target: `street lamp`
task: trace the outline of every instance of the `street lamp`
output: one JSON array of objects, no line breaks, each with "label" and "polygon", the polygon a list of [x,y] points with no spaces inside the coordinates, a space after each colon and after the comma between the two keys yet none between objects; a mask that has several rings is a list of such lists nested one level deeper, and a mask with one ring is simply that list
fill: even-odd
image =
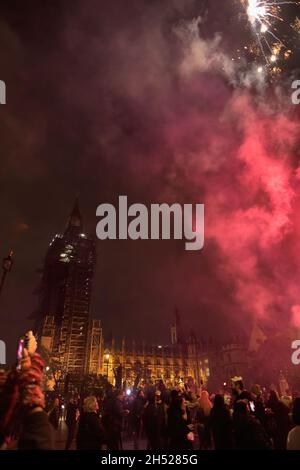
[{"label": "street lamp", "polygon": [[106,371],[107,378],[108,380],[108,376],[109,362],[110,356],[108,352],[105,356],[106,362],[107,371]]},{"label": "street lamp", "polygon": [[8,272],[11,271],[13,263],[13,251],[10,251],[7,257],[3,259],[2,264],[2,269],[3,271],[1,280],[0,285],[0,294],[1,294],[5,280],[6,277]]}]

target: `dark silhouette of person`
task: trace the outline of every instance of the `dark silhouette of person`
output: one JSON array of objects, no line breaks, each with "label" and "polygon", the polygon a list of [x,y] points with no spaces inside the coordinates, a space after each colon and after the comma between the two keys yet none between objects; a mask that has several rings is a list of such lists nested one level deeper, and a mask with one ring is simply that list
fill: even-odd
[{"label": "dark silhouette of person", "polygon": [[113,391],[111,390],[103,404],[103,422],[106,434],[108,450],[122,450],[122,441],[121,436],[123,421],[123,413],[122,392],[118,391],[119,390]]},{"label": "dark silhouette of person", "polygon": [[81,415],[79,420],[77,436],[76,435],[77,449],[80,450],[100,450],[105,441],[105,434],[103,426],[100,418],[97,414],[99,407],[96,397],[91,396],[84,399],[83,412]]},{"label": "dark silhouette of person", "polygon": [[240,400],[236,402],[233,417],[233,423],[235,442],[237,449],[242,450],[266,450],[271,448],[270,442],[264,428],[256,418],[250,414],[250,412],[247,401]]},{"label": "dark silhouette of person", "polygon": [[71,399],[67,405],[65,421],[68,429],[68,433],[66,443],[65,450],[69,450],[71,446],[76,434],[77,424],[79,417],[79,410],[77,402],[75,399]]},{"label": "dark silhouette of person", "polygon": [[229,409],[225,404],[223,395],[217,394],[214,399],[213,407],[212,407],[209,418],[214,444],[215,449],[218,450],[233,449],[233,425]]},{"label": "dark silhouette of person", "polygon": [[294,402],[292,414],[294,426],[289,433],[287,439],[287,450],[300,450],[300,397],[296,397]]},{"label": "dark silhouette of person", "polygon": [[191,432],[188,426],[188,421],[185,402],[183,398],[177,394],[173,393],[177,391],[171,391],[171,400],[169,408],[167,412],[168,420],[168,425],[169,447],[171,451],[174,450],[180,451],[181,450],[191,450],[192,447],[191,442],[188,438]]},{"label": "dark silhouette of person", "polygon": [[232,394],[234,401],[234,407],[235,409],[235,404],[240,400],[246,400],[251,401],[251,397],[249,392],[245,389],[243,381],[241,377],[235,377],[231,379],[231,382]]},{"label": "dark silhouette of person", "polygon": [[144,409],[143,418],[143,423],[145,432],[148,442],[148,450],[157,450],[161,448],[160,443],[160,437],[158,415],[157,410],[155,406],[155,397],[154,393],[150,393],[148,397],[147,402]]},{"label": "dark silhouette of person", "polygon": [[274,444],[274,448],[277,450],[282,450],[286,449],[287,436],[291,428],[291,423],[289,415],[289,410],[285,404],[279,400],[277,393],[273,390],[271,390],[267,404],[268,408],[272,411],[275,424],[274,431],[272,436]]},{"label": "dark silhouette of person", "polygon": [[131,421],[132,425],[134,442],[134,446],[135,450],[139,450],[139,439],[140,441],[142,431],[143,415],[145,403],[145,398],[143,390],[139,390],[135,399],[133,402],[131,410]]},{"label": "dark silhouette of person", "polygon": [[60,402],[58,397],[55,397],[53,402],[50,408],[49,415],[48,413],[49,418],[49,422],[51,423],[55,430],[57,430],[59,426],[60,412]]}]

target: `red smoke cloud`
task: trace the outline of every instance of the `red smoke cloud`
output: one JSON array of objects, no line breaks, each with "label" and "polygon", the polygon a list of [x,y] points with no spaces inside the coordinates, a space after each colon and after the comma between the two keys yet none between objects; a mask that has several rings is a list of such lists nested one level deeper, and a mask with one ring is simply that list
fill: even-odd
[{"label": "red smoke cloud", "polygon": [[[240,304],[247,307],[251,313],[261,316],[267,314],[274,304],[278,303],[279,308],[286,305],[286,279],[281,276],[279,260],[285,237],[293,230],[293,203],[295,196],[295,172],[292,166],[292,152],[295,147],[299,126],[283,112],[273,111],[271,106],[257,105],[254,99],[246,92],[235,94],[225,112],[232,117],[241,139],[226,169],[231,175],[232,185],[216,188],[206,193],[209,200],[207,210],[207,236],[215,239],[224,256],[224,270],[236,280],[235,294]],[[215,201],[213,192],[222,192],[223,201]],[[262,269],[263,262],[267,264],[269,274],[265,276],[266,269]],[[296,278],[288,281],[297,283]],[[288,300],[293,303],[294,299]]]},{"label": "red smoke cloud", "polygon": [[[254,92],[241,84],[228,95],[222,81],[207,75],[209,67],[203,55],[207,53],[214,58],[214,50],[207,51],[212,45],[192,35],[191,49],[186,48],[184,60],[184,96],[188,105],[183,114],[178,110],[175,117],[165,128],[168,141],[174,152],[176,165],[185,176],[189,186],[196,192],[199,186],[198,199],[206,203],[205,227],[207,244],[214,241],[221,256],[216,268],[223,279],[229,279],[233,286],[233,296],[237,303],[237,309],[227,314],[239,315],[243,311],[264,319],[287,322],[291,318],[294,325],[299,326],[299,306],[295,305],[300,297],[299,282],[298,253],[296,260],[293,256],[297,205],[297,194],[299,187],[296,157],[299,138],[299,122],[293,111],[287,89],[276,93],[270,93],[259,85]],[[219,66],[219,71],[234,82],[234,70]],[[217,61],[228,63],[228,58],[218,50],[220,45],[215,44]],[[211,68],[216,71],[216,61]],[[195,101],[191,106],[191,95]]]}]

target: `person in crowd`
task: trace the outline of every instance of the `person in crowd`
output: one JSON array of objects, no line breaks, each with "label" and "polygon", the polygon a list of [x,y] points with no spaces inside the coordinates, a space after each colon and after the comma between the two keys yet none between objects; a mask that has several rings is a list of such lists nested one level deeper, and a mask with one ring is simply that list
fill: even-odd
[{"label": "person in crowd", "polygon": [[160,379],[157,384],[156,387],[157,391],[160,392],[163,399],[164,401],[166,391],[166,387],[162,379]]},{"label": "person in crowd", "polygon": [[290,393],[289,389],[287,389],[285,395],[284,394],[281,398],[281,400],[287,408],[291,411],[292,411],[293,407],[293,398],[291,394]]},{"label": "person in crowd", "polygon": [[105,442],[105,434],[103,426],[100,418],[98,415],[98,411],[99,407],[98,402],[95,396],[90,396],[85,398],[83,406],[83,412],[80,417],[78,426],[78,430],[76,438],[77,448],[79,450],[101,450],[101,449]]},{"label": "person in crowd", "polygon": [[127,413],[125,414],[123,422],[124,426],[124,433],[126,438],[128,439],[132,439],[133,434],[133,430],[131,412],[133,407],[133,403],[135,399],[135,398],[130,391],[130,396],[126,396],[126,400],[125,401],[124,406],[127,411]]},{"label": "person in crowd", "polygon": [[[65,422],[68,429],[68,433],[65,448],[65,450],[69,450],[76,435],[77,425],[79,418],[80,414],[78,406],[77,400],[73,398],[71,398],[67,406]],[[99,408],[99,403],[97,399],[98,405]]]},{"label": "person in crowd", "polygon": [[236,402],[233,415],[233,424],[235,443],[237,449],[242,450],[266,450],[271,449],[271,444],[268,436],[264,428],[257,418],[250,414],[249,404],[247,400],[240,400]]},{"label": "person in crowd", "polygon": [[122,450],[122,439],[121,432],[122,434],[123,416],[123,395],[121,391],[117,390],[110,390],[106,399],[103,404],[103,422],[106,434],[107,440],[107,446],[108,450]]},{"label": "person in crowd", "polygon": [[145,398],[143,390],[139,390],[135,399],[133,402],[131,412],[131,418],[133,433],[134,445],[134,449],[137,450],[139,449],[139,442],[141,437],[142,431],[142,421],[145,403]]},{"label": "person in crowd", "polygon": [[53,428],[57,431],[59,426],[60,412],[60,401],[58,397],[55,397],[52,404],[51,403],[50,408],[48,414],[49,418],[49,422],[52,424]]},{"label": "person in crowd", "polygon": [[171,399],[169,408],[167,412],[168,420],[169,451],[175,450],[179,451],[190,450],[192,449],[192,444],[194,437],[189,426],[188,419],[186,411],[186,404],[184,398],[178,394],[176,390],[171,391]]},{"label": "person in crowd", "polygon": [[236,403],[240,400],[246,400],[251,401],[251,397],[247,390],[244,387],[244,385],[242,377],[241,377],[236,376],[231,379],[231,384],[232,394],[234,402],[234,408]]},{"label": "person in crowd", "polygon": [[210,412],[209,423],[213,438],[214,446],[215,450],[228,450],[233,448],[233,426],[231,417],[230,412],[224,401],[224,396],[220,394],[217,394],[214,399],[213,406]]},{"label": "person in crowd", "polygon": [[267,422],[268,418],[264,401],[262,390],[259,384],[253,384],[250,390],[250,401],[249,401],[251,413],[252,414],[258,419],[265,428],[267,428]]},{"label": "person in crowd", "polygon": [[160,434],[162,449],[167,449],[168,445],[167,426],[167,406],[165,402],[164,403],[164,399],[166,395],[166,391],[165,389],[162,393],[161,390],[156,390],[155,395],[155,405],[157,409],[159,418],[160,428]]},{"label": "person in crowd", "polygon": [[187,407],[189,418],[193,424],[196,420],[197,414],[199,408],[199,404],[197,396],[191,391],[190,390],[187,394],[186,398],[187,402]]},{"label": "person in crowd", "polygon": [[210,413],[212,409],[212,404],[210,400],[208,392],[204,389],[201,393],[198,403],[199,406],[196,418],[198,425],[199,445],[200,449],[206,449],[210,448],[211,444],[210,431]]},{"label": "person in crowd", "polygon": [[[193,448],[195,421],[198,428],[200,448],[222,450],[234,449],[241,450],[300,450],[300,397],[294,398],[293,404],[289,391],[279,399],[275,384],[271,389],[269,395],[266,388],[256,384],[252,385],[249,392],[244,388],[242,377],[233,377],[232,382],[232,396],[227,396],[225,402],[222,390],[211,396],[201,387],[199,401],[195,394],[195,389],[187,385],[177,389],[168,388],[161,382],[140,382],[141,387],[136,396],[126,384],[127,395],[125,401],[123,392],[108,383],[103,384],[103,402],[92,395],[84,399],[83,388],[77,400],[71,398],[66,409],[66,427],[59,427],[61,406],[58,396],[53,401],[48,414],[45,410],[44,375],[44,360],[36,352],[36,341],[29,331],[26,336],[26,348],[22,349],[16,366],[12,367],[10,371],[0,371],[0,449],[41,450],[54,450],[54,431],[59,428],[62,433],[67,427],[65,450],[71,449],[75,437],[78,450],[100,450],[107,447],[109,451],[122,450],[122,432],[127,431],[127,439],[132,437],[131,429],[133,429],[134,449],[140,448],[142,430],[144,430],[147,438],[149,450],[189,451]],[[126,422],[124,418],[127,414],[131,419]],[[98,402],[102,403],[100,414]],[[79,402],[82,407],[79,413]],[[63,404],[64,397],[60,395]],[[84,390],[87,394],[88,386]],[[233,405],[233,410],[228,408]]]},{"label": "person in crowd", "polygon": [[287,450],[300,450],[300,399],[298,396],[294,401],[293,407],[292,416],[294,427],[289,431],[287,439]]},{"label": "person in crowd", "polygon": [[149,450],[162,450],[162,443],[161,436],[162,438],[160,417],[155,401],[155,393],[149,393],[147,401],[144,409],[143,418],[143,422],[146,435],[148,442],[148,446]]},{"label": "person in crowd", "polygon": [[44,362],[40,355],[36,353],[36,341],[31,331],[26,334],[28,345],[24,349],[17,368],[13,367],[6,377],[2,376],[1,384],[0,405],[0,432],[1,440],[0,445],[2,449],[16,447],[21,450],[54,450],[54,443],[52,429],[45,411],[45,397],[43,389],[44,377]]},{"label": "person in crowd", "polygon": [[274,446],[276,450],[282,450],[286,449],[287,437],[291,427],[291,423],[289,415],[289,410],[283,402],[279,400],[278,393],[274,390],[271,389],[267,406],[272,412],[271,417],[273,417],[275,422],[272,438],[273,438]]}]

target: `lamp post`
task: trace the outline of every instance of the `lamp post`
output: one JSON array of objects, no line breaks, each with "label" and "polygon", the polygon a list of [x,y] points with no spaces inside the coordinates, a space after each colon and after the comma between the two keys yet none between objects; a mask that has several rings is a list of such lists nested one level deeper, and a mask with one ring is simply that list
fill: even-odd
[{"label": "lamp post", "polygon": [[105,356],[106,361],[106,365],[107,371],[106,369],[107,380],[108,378],[108,374],[109,364],[109,360],[110,356],[108,352]]},{"label": "lamp post", "polygon": [[8,272],[11,271],[13,263],[13,251],[10,251],[7,257],[3,259],[2,264],[2,271],[3,271],[1,280],[0,285],[0,294],[1,294],[6,277]]}]

